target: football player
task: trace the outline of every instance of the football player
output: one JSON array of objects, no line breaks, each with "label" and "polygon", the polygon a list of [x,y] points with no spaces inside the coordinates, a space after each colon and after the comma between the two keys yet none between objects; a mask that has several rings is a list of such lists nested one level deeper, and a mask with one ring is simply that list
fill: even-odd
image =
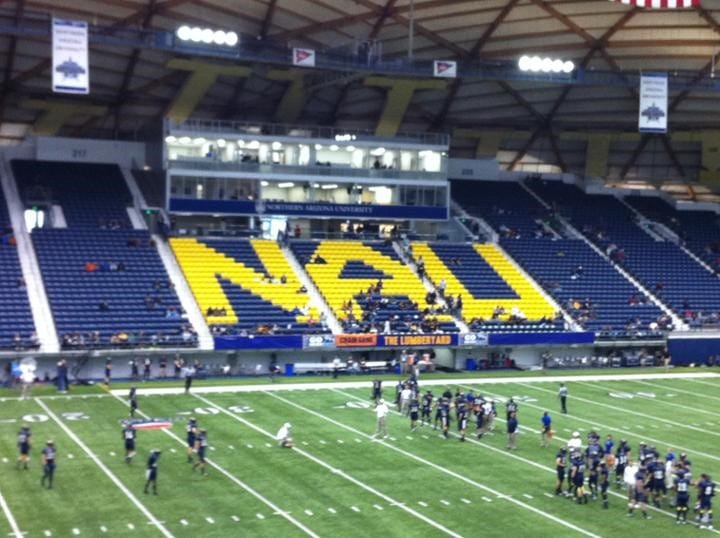
[{"label": "football player", "polygon": [[597,499],[599,471],[599,467],[604,455],[603,450],[599,443],[599,437],[593,435],[586,450],[586,464],[589,471],[588,485],[593,499]]},{"label": "football player", "polygon": [[547,447],[549,440],[552,436],[552,420],[548,412],[546,410],[541,418],[541,444],[540,446],[544,448]]},{"label": "football player", "polygon": [[459,399],[458,400],[457,407],[456,409],[458,426],[458,430],[460,434],[460,441],[464,443],[465,439],[466,431],[468,419],[468,408],[467,401],[464,397]]},{"label": "football player", "polygon": [[417,428],[417,423],[419,416],[419,410],[420,406],[417,398],[413,398],[410,402],[409,407],[409,413],[411,424],[411,431],[415,432]]},{"label": "football player", "polygon": [[689,498],[690,479],[686,476],[684,471],[679,470],[674,479],[673,488],[675,492],[676,522],[678,524],[687,524],[687,517]]},{"label": "football player", "polygon": [[422,399],[421,420],[421,425],[425,426],[426,420],[429,426],[431,422],[431,411],[434,399],[434,397],[431,391],[428,389]]},{"label": "football player", "polygon": [[510,397],[510,398],[506,404],[506,420],[509,420],[512,414],[512,413],[516,413],[518,410],[518,406],[516,402],[514,401],[513,397]]},{"label": "football player", "polygon": [[442,436],[447,439],[448,437],[448,432],[450,424],[450,408],[451,406],[450,399],[443,397],[439,404],[440,423],[441,423]]},{"label": "football player", "polygon": [[606,462],[601,460],[599,467],[599,478],[600,492],[603,503],[603,509],[609,509],[608,500],[609,474],[609,470]]},{"label": "football player", "polygon": [[565,478],[567,463],[567,450],[565,447],[561,447],[556,456],[556,470],[557,478],[555,494],[558,495],[562,495],[563,493],[562,488]]},{"label": "football player", "polygon": [[664,499],[667,492],[665,472],[666,474],[665,462],[661,460],[650,461],[647,468],[650,478],[650,490],[652,494],[652,501],[654,506],[661,509],[661,500]]},{"label": "football player", "polygon": [[136,431],[132,423],[126,423],[123,429],[122,436],[124,441],[125,451],[125,460],[126,464],[130,464],[135,454],[135,447]]},{"label": "football player", "polygon": [[647,507],[646,478],[647,480],[646,470],[641,466],[640,466],[634,476],[633,497],[629,503],[628,516],[633,516],[635,509],[639,508],[644,518],[649,519],[650,517],[647,512]]},{"label": "football player", "polygon": [[584,484],[585,462],[580,450],[575,450],[571,455],[571,476],[574,494],[577,504],[587,504],[588,499],[584,489]]},{"label": "football player", "polygon": [[702,473],[697,483],[698,493],[698,499],[700,514],[700,529],[713,529],[712,512],[712,498],[714,495],[715,484],[707,473]]},{"label": "football player", "polygon": [[158,462],[161,452],[158,448],[151,451],[147,464],[146,473],[146,482],[144,488],[144,494],[149,494],[148,487],[152,484],[153,494],[157,495]]},{"label": "football player", "polygon": [[615,468],[615,479],[616,487],[620,489],[625,479],[623,479],[626,467],[628,465],[631,449],[628,445],[626,439],[621,439],[615,454],[616,467]]},{"label": "football player", "polygon": [[43,475],[41,481],[41,485],[45,487],[46,481],[48,485],[48,489],[52,489],[55,470],[56,468],[56,461],[57,453],[53,440],[48,440],[42,451]]},{"label": "football player", "polygon": [[132,385],[128,396],[129,400],[130,412],[130,416],[133,417],[135,416],[135,413],[138,408],[137,394],[136,387]]},{"label": "football player", "polygon": [[382,380],[378,379],[374,379],[372,383],[372,394],[371,398],[377,403],[378,400],[382,398]]},{"label": "football player", "polygon": [[208,445],[207,433],[206,429],[200,429],[197,436],[195,446],[195,452],[197,456],[197,460],[193,466],[193,471],[199,467],[200,467],[202,476],[203,475],[207,474],[206,469],[206,452]]},{"label": "football player", "polygon": [[196,438],[197,432],[197,421],[195,417],[190,417],[186,426],[187,444],[187,459],[188,463],[193,463],[193,458]]},{"label": "football player", "polygon": [[28,470],[28,464],[30,459],[29,454],[31,446],[31,432],[30,428],[27,424],[23,424],[18,434],[17,443],[19,454],[16,466],[19,470],[22,466],[23,470]]}]

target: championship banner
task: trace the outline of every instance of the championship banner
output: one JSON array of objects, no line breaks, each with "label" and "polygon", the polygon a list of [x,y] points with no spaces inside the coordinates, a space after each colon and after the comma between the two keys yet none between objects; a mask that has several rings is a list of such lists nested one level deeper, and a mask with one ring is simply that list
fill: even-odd
[{"label": "championship banner", "polygon": [[663,133],[667,132],[668,98],[668,82],[666,73],[642,73],[641,77],[639,103],[639,132]]},{"label": "championship banner", "polygon": [[88,30],[87,22],[58,19],[52,19],[52,83],[54,92],[62,93],[89,94]]},{"label": "championship banner", "polygon": [[299,48],[293,48],[293,64],[297,66],[306,67],[315,67],[315,61],[316,55],[315,51],[311,49]]},{"label": "championship banner", "polygon": [[453,78],[457,77],[457,61],[440,61],[436,60],[433,64],[433,75],[436,77]]}]

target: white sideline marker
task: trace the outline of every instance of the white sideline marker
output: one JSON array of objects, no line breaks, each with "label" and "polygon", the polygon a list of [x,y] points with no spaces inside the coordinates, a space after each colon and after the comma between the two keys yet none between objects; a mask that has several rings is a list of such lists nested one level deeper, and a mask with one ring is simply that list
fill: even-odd
[{"label": "white sideline marker", "polygon": [[52,532],[49,530],[45,530],[44,533],[45,536],[48,537],[52,536]]},{"label": "white sideline marker", "polygon": [[309,516],[313,516],[314,515],[312,511],[308,509],[304,510],[304,513]]},{"label": "white sideline marker", "polygon": [[373,507],[380,511],[384,510],[383,507],[377,504],[374,504]]},{"label": "white sideline marker", "polygon": [[356,512],[360,512],[360,509],[356,506],[351,506],[351,509]]},{"label": "white sideline marker", "polygon": [[102,533],[107,533],[107,527],[103,526],[101,526],[100,529]]},{"label": "white sideline marker", "polygon": [[533,496],[525,493],[524,492],[523,497],[524,497],[528,499],[533,499]]},{"label": "white sideline marker", "polygon": [[421,437],[424,439],[429,439],[429,438],[428,436],[423,434]]},{"label": "white sideline marker", "polygon": [[272,448],[272,445],[271,444],[266,442],[265,445],[266,447],[271,448]]},{"label": "white sideline marker", "polygon": [[335,514],[337,513],[335,509],[331,507],[329,507],[328,510],[331,514]]},{"label": "white sideline marker", "polygon": [[236,448],[232,445],[228,445],[228,449],[233,450]]},{"label": "white sideline marker", "polygon": [[214,451],[217,449],[213,446],[211,446],[208,448],[212,451]]},{"label": "white sideline marker", "polygon": [[344,444],[344,441],[340,439],[337,440],[338,444]]},{"label": "white sideline marker", "polygon": [[78,535],[80,534],[80,530],[78,528],[74,528],[73,527],[72,532],[74,535]]},{"label": "white sideline marker", "polygon": [[319,440],[320,444],[324,445],[327,444],[324,440]]},{"label": "white sideline marker", "polygon": [[460,501],[466,504],[471,504],[471,501],[470,500],[465,498],[461,498]]},{"label": "white sideline marker", "polygon": [[253,445],[251,444],[246,444],[246,447],[252,449],[253,447]]},{"label": "white sideline marker", "polygon": [[544,495],[549,498],[553,498],[555,496],[549,493],[545,492]]},{"label": "white sideline marker", "polygon": [[257,513],[256,516],[258,519],[263,520],[265,519],[265,516],[263,514],[259,513]]},{"label": "white sideline marker", "polygon": [[[127,526],[129,530],[134,530],[135,528],[134,524],[130,523],[128,523]],[[152,525],[152,522],[151,523]]]},{"label": "white sideline marker", "polygon": [[357,438],[355,438],[355,442],[358,443],[362,443],[362,440],[361,440]]},{"label": "white sideline marker", "polygon": [[183,526],[188,526],[188,521],[184,519],[181,519],[180,522]]},{"label": "white sideline marker", "polygon": [[491,499],[487,497],[483,496],[482,499],[487,502],[492,502],[492,499]]},{"label": "white sideline marker", "polygon": [[240,518],[238,516],[234,515],[230,517],[232,518],[231,519],[235,522],[239,522],[240,520]]},{"label": "white sideline marker", "polygon": [[215,520],[211,517],[207,517],[205,518],[208,523],[213,524],[215,523]]},{"label": "white sideline marker", "polygon": [[450,502],[446,500],[442,499],[440,501],[443,505],[450,506]]},{"label": "white sideline marker", "polygon": [[425,507],[429,506],[428,505],[428,504],[422,501],[418,501],[418,505]]},{"label": "white sideline marker", "polygon": [[116,455],[117,454],[113,451],[112,451],[108,454],[112,457],[115,457]]},{"label": "white sideline marker", "polygon": [[413,437],[408,435],[407,434],[406,439],[410,440],[413,440]]},{"label": "white sideline marker", "polygon": [[4,457],[2,459],[3,463],[7,463],[9,462],[8,458]]},{"label": "white sideline marker", "polygon": [[167,538],[174,538],[172,533],[160,523],[158,519],[154,516],[146,506],[142,504],[139,500],[120,480],[98,457],[92,453],[86,444],[62,421],[57,416],[46,404],[35,397],[35,401],[44,411],[65,433],[75,444],[83,450],[116,486],[148,519],[156,524],[160,532]]},{"label": "white sideline marker", "polygon": [[170,450],[172,453],[176,453],[177,452],[175,448],[171,448]]},{"label": "white sideline marker", "polygon": [[74,459],[74,455],[72,453],[68,453],[67,456],[68,459]]}]

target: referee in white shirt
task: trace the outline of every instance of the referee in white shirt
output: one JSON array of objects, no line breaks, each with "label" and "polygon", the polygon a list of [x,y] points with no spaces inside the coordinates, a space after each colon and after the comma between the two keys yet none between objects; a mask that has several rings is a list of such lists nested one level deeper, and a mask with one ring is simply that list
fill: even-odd
[{"label": "referee in white shirt", "polygon": [[561,411],[563,414],[567,414],[567,402],[568,390],[564,383],[561,383],[559,388],[558,395],[560,401],[561,407]]}]

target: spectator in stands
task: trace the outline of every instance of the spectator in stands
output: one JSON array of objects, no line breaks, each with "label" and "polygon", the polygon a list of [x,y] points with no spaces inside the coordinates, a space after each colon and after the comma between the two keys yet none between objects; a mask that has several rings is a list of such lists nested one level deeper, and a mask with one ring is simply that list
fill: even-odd
[{"label": "spectator in stands", "polygon": [[445,293],[447,287],[447,283],[445,279],[441,279],[441,280],[437,287],[439,295],[442,297],[446,294]]},{"label": "spectator in stands", "polygon": [[300,224],[296,224],[294,228],[294,237],[296,238],[300,238],[301,236],[301,229],[299,225]]},{"label": "spectator in stands", "polygon": [[96,272],[98,269],[98,265],[94,262],[89,261],[85,263],[84,268],[86,272]]},{"label": "spectator in stands", "polygon": [[106,301],[104,300],[99,303],[98,308],[101,311],[109,311],[110,309],[109,303]]},{"label": "spectator in stands", "polygon": [[17,287],[20,289],[25,289],[26,287],[26,283],[24,277],[20,276],[22,277],[18,277],[17,282]]}]

